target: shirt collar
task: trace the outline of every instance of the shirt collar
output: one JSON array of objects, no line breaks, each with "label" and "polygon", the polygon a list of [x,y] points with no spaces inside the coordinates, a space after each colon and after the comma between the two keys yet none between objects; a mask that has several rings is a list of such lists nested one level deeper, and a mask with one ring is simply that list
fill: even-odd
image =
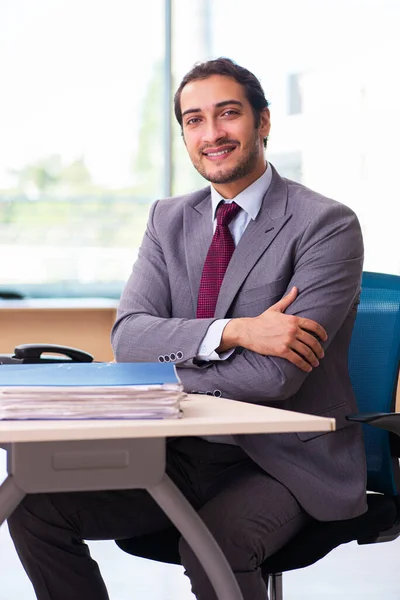
[{"label": "shirt collar", "polygon": [[263,174],[258,179],[232,199],[228,200],[224,199],[211,185],[211,196],[213,220],[215,219],[216,209],[221,200],[224,202],[230,202],[235,201],[243,210],[247,212],[250,217],[255,220],[260,210],[263,199],[271,183],[272,177],[272,170],[267,162],[267,167]]}]

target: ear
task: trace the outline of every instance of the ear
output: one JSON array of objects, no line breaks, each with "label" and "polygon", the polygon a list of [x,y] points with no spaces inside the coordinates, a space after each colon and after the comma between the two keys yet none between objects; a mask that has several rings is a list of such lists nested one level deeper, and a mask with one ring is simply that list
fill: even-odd
[{"label": "ear", "polygon": [[262,135],[263,138],[268,137],[270,132],[271,123],[270,122],[270,112],[268,108],[265,108],[260,114],[260,121],[259,130]]}]

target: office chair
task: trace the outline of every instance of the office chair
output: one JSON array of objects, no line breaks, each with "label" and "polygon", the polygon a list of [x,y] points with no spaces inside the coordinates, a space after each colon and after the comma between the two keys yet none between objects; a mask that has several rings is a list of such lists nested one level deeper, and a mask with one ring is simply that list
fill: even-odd
[{"label": "office chair", "polygon": [[[367,490],[368,511],[361,516],[344,521],[324,522],[314,521],[283,548],[265,561],[262,566],[263,577],[269,586],[270,600],[283,600],[282,573],[286,571],[306,567],[318,561],[339,545],[355,540],[360,544],[365,544],[395,540],[400,534],[400,472],[398,458],[400,454],[400,414],[395,413],[396,392],[399,373],[400,355],[400,276],[363,272],[361,299],[350,346],[349,367],[351,379],[361,414],[349,416],[349,420],[363,423],[368,475]],[[128,539],[116,540],[117,545],[124,551],[137,556],[171,564],[180,564],[178,545],[180,533],[172,527],[162,532]]]}]

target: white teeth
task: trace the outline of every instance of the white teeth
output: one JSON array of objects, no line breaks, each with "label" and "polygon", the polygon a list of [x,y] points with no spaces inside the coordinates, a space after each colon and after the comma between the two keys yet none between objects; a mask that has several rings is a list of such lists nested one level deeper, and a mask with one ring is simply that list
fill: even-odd
[{"label": "white teeth", "polygon": [[224,150],[217,152],[210,152],[206,154],[209,156],[213,156],[213,157],[222,155],[227,153],[231,151],[230,149],[226,149],[228,150]]}]

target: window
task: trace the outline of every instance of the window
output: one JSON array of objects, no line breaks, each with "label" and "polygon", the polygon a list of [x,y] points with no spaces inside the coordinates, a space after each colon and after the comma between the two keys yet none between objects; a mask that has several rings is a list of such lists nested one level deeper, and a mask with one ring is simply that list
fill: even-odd
[{"label": "window", "polygon": [[287,80],[288,100],[287,98],[288,108],[288,115],[294,115],[302,113],[302,96],[300,80],[301,80],[301,76],[298,74],[289,73]]},{"label": "window", "polygon": [[0,249],[3,260],[0,275],[0,290],[32,295],[71,296],[89,295],[118,297],[137,253],[151,202],[169,193],[164,182],[170,179],[168,154],[163,143],[165,127],[172,129],[172,193],[183,193],[205,185],[190,163],[172,112],[166,117],[166,41],[172,45],[172,91],[196,61],[227,55],[254,72],[261,80],[270,103],[272,127],[267,156],[282,174],[351,206],[359,216],[364,232],[366,270],[400,273],[400,254],[397,241],[400,211],[392,178],[397,172],[397,141],[400,137],[399,84],[396,77],[399,42],[400,3],[387,0],[246,0],[246,11],[238,0],[172,0],[172,34],[165,39],[165,17],[168,0],[148,0],[139,4],[130,0],[99,2],[95,0],[4,0],[0,5],[1,96],[0,101]]},{"label": "window", "polygon": [[150,202],[163,195],[164,156],[157,119],[161,121],[163,106],[164,24],[164,0],[150,0],[139,5],[129,0],[115,0],[111,3],[92,0],[7,0],[0,4],[1,95],[0,104],[0,246],[3,259],[0,274],[0,289],[38,295],[118,295],[129,274],[146,223]]},{"label": "window", "polygon": [[[246,0],[246,10],[239,10],[239,3],[220,0],[212,4],[212,56],[226,55],[250,69],[260,78],[270,104],[272,126],[267,155],[273,164],[274,157],[301,156],[301,182],[308,186],[353,208],[359,217],[364,234],[365,252],[364,269],[400,274],[399,230],[400,226],[400,205],[393,180],[398,170],[398,141],[400,137],[400,79],[392,75],[398,71],[400,2],[387,0]],[[301,102],[299,114],[287,114],[287,79],[294,73]],[[281,174],[292,177],[294,163],[282,161]]]}]

